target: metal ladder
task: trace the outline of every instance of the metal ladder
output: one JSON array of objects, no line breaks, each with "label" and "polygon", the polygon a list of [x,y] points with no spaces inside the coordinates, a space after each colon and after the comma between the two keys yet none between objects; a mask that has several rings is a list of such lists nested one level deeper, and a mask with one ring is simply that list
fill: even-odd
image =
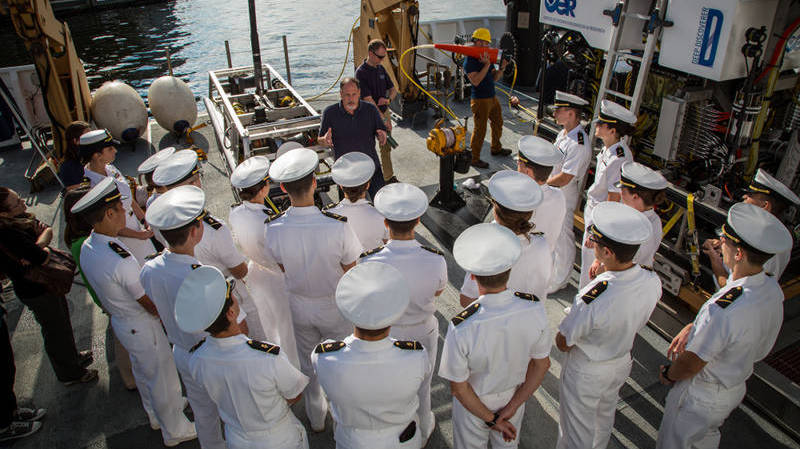
[{"label": "metal ladder", "polygon": [[[627,10],[632,1],[619,1],[613,10],[605,10],[603,14],[611,17],[613,29],[610,46],[607,52],[607,58],[593,111],[593,120],[599,117],[601,102],[607,95],[631,102],[629,109],[637,115],[642,101],[646,79],[653,59],[662,28],[673,24],[664,21],[665,7],[668,0],[656,0],[654,7],[649,15],[635,14]],[[610,89],[610,83],[617,60],[621,55],[630,60],[639,61],[640,65],[632,96]],[[647,36],[642,56],[634,55],[630,49],[620,49],[619,45],[623,34],[623,28],[626,17],[633,17],[647,21]],[[594,142],[596,122],[592,121],[590,132],[590,142]]]}]

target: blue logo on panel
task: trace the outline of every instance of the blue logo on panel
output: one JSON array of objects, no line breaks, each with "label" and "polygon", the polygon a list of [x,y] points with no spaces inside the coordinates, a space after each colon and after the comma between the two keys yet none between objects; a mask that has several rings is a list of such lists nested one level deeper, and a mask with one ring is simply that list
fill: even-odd
[{"label": "blue logo on panel", "polygon": [[699,24],[696,37],[696,42],[692,58],[692,63],[708,67],[712,67],[714,64],[718,47],[723,21],[723,13],[717,9],[704,7],[701,12]]},{"label": "blue logo on panel", "polygon": [[574,11],[576,7],[576,0],[545,0],[545,7],[548,12],[552,13],[556,13],[560,15],[568,15],[572,17],[575,17]]}]

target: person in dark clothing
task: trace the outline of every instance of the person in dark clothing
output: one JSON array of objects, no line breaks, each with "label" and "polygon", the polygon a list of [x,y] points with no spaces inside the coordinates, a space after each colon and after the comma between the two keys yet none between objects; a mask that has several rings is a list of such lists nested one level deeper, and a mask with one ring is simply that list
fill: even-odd
[{"label": "person in dark clothing", "polygon": [[64,154],[64,158],[59,169],[59,175],[67,190],[75,188],[79,186],[84,176],[84,168],[80,161],[79,146],[79,140],[81,135],[91,130],[90,124],[82,121],[73,121],[67,128],[65,132],[65,137],[67,144]]},{"label": "person in dark clothing", "polygon": [[45,349],[58,380],[67,385],[89,382],[98,378],[97,370],[84,368],[93,361],[91,351],[77,352],[67,302],[65,296],[55,296],[48,291],[45,284],[28,281],[25,277],[27,266],[45,264],[50,256],[48,245],[52,239],[52,229],[27,212],[25,203],[15,192],[5,187],[0,187],[0,270],[12,281],[15,293],[22,303],[30,309],[41,328]]},{"label": "person in dark clothing", "polygon": [[[381,63],[387,55],[386,43],[379,39],[374,39],[368,43],[368,56],[356,70],[354,74],[360,85],[360,98],[377,106],[387,128],[387,132],[391,132],[392,126],[389,104],[397,94],[397,90],[390,77]],[[391,144],[380,144],[380,151],[381,166],[386,183],[399,182],[394,174],[391,158]]]},{"label": "person in dark clothing", "polygon": [[0,442],[24,437],[32,434],[39,430],[42,425],[39,421],[46,414],[46,410],[42,408],[28,408],[18,407],[16,396],[14,392],[15,365],[9,330],[5,318],[6,310],[0,305],[0,361],[6,368],[0,370]]},{"label": "person in dark clothing", "polygon": [[357,79],[350,77],[344,77],[340,83],[341,102],[329,106],[323,111],[319,134],[319,143],[333,148],[334,159],[338,159],[341,155],[356,151],[367,154],[375,163],[376,169],[370,182],[369,193],[372,198],[385,183],[379,160],[375,148],[376,137],[381,145],[386,144],[386,126],[376,106],[360,99],[360,87]]}]

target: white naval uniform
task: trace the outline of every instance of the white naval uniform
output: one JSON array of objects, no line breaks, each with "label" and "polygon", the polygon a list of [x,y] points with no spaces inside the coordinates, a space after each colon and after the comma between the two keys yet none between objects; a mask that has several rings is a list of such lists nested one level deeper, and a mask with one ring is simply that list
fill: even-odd
[{"label": "white naval uniform", "polygon": [[[195,256],[203,264],[214,266],[220,270],[224,276],[231,276],[230,269],[247,262],[246,258],[239,252],[235,245],[232,233],[228,227],[222,220],[207,214],[203,219],[204,230],[202,238],[195,248]],[[247,321],[250,337],[259,340],[265,340],[265,329],[262,323],[259,309],[248,288],[246,282],[240,280],[235,285],[234,292],[240,304],[240,308],[250,317]]]},{"label": "white naval uniform", "polygon": [[337,284],[343,273],[342,265],[348,265],[356,261],[363,249],[357,237],[347,222],[327,216],[314,206],[300,207],[292,206],[283,214],[268,222],[264,230],[265,258],[275,260],[284,269],[301,371],[311,379],[304,395],[305,408],[313,429],[323,428],[327,409],[327,404],[311,364],[310,354],[316,345],[326,339],[341,339],[352,332],[352,324],[341,315],[334,300]]},{"label": "white naval uniform", "polygon": [[582,126],[578,125],[568,132],[562,128],[553,144],[564,155],[562,164],[553,168],[552,175],[563,173],[574,175],[570,182],[560,188],[564,195],[565,201],[565,211],[562,229],[554,256],[554,274],[550,284],[550,292],[558,289],[569,279],[575,258],[574,213],[579,201],[581,187],[592,157],[592,149],[589,139]]},{"label": "white naval uniform", "polygon": [[554,254],[556,250],[558,242],[563,231],[563,226],[566,214],[566,202],[564,194],[561,189],[545,184],[540,185],[543,196],[541,203],[536,207],[530,221],[534,224],[534,230],[543,233],[546,239],[551,252]]},{"label": "white naval uniform", "polygon": [[174,314],[177,292],[188,273],[200,263],[195,257],[166,250],[145,263],[140,274],[140,281],[148,296],[155,304],[169,340],[173,345],[173,355],[176,366],[186,388],[186,395],[193,410],[199,443],[203,449],[222,449],[226,448],[219,423],[220,417],[216,406],[203,385],[194,379],[189,368],[190,350],[209,334],[202,332],[190,334],[185,332],[178,327]]},{"label": "white naval uniform", "polygon": [[248,273],[245,279],[258,311],[268,341],[273,341],[280,345],[281,351],[297,369],[300,366],[296,347],[289,300],[286,290],[284,274],[274,261],[266,259],[264,253],[264,222],[268,217],[265,206],[252,202],[244,202],[230,211],[229,218],[230,228],[239,247],[248,259]]},{"label": "white naval uniform", "polygon": [[[438,350],[439,325],[435,315],[435,305],[436,293],[444,289],[448,282],[446,261],[438,251],[425,248],[417,240],[390,240],[381,250],[361,258],[358,262],[382,262],[393,266],[401,272],[407,280],[410,294],[410,303],[404,314],[392,325],[390,335],[399,340],[418,340],[426,350],[431,367],[435,366]],[[435,419],[431,409],[430,387],[432,376],[432,371],[424,382],[420,392],[419,422],[423,440],[430,435],[435,425]]]},{"label": "white naval uniform", "polygon": [[357,236],[362,245],[366,249],[371,249],[376,248],[384,244],[389,238],[389,234],[388,230],[384,224],[384,218],[374,207],[372,203],[363,198],[358,200],[354,203],[346,198],[327,210],[336,214],[348,217],[348,222]]},{"label": "white naval uniform", "polygon": [[558,449],[605,448],[610,438],[619,391],[629,374],[632,364],[630,353],[637,333],[645,326],[661,295],[661,281],[654,271],[635,265],[627,270],[603,272],[587,287],[579,291],[568,313],[557,329],[565,337],[567,346],[574,346],[568,353],[562,368],[560,383],[560,410]]},{"label": "white naval uniform", "polygon": [[308,382],[308,378],[291,365],[281,348],[270,344],[252,341],[242,334],[223,338],[207,337],[204,343],[192,354],[189,364],[193,377],[205,387],[218,409],[225,426],[226,441],[229,449],[308,449],[306,430],[292,412],[286,401],[300,395]]},{"label": "white naval uniform", "polygon": [[[452,382],[468,382],[485,406],[494,412],[503,408],[512,397],[516,389],[524,382],[530,360],[548,358],[551,345],[551,336],[544,306],[541,301],[534,301],[516,296],[512,290],[505,290],[499,293],[483,295],[450,322],[443,348],[438,375]],[[500,433],[490,430],[481,419],[471,413],[454,396],[453,401],[453,418],[454,448],[487,448],[490,441],[493,448],[514,448],[518,446],[525,405],[520,406],[515,415],[509,420],[517,430],[517,439],[511,442],[504,442]]]},{"label": "white naval uniform", "polygon": [[[780,283],[780,279],[788,264],[791,258],[792,248],[784,252],[775,254],[764,263],[763,267],[763,271],[774,276],[775,280]],[[714,284],[717,289],[720,288],[716,276],[713,276]],[[731,269],[723,263],[723,267],[730,276]]]},{"label": "white naval uniform", "polygon": [[81,268],[88,282],[94,289],[103,307],[111,317],[111,325],[117,338],[128,352],[136,384],[146,410],[153,416],[161,428],[163,440],[167,442],[179,440],[194,433],[194,426],[183,414],[183,401],[180,382],[169,344],[158,317],[151,315],[136,301],[146,294],[139,280],[140,265],[119,239],[93,232],[81,245]]},{"label": "white naval uniform", "polygon": [[654,263],[654,257],[659,248],[662,238],[662,226],[661,219],[653,208],[643,212],[652,226],[652,231],[650,237],[646,242],[642,243],[633,258],[633,263],[653,268]]},{"label": "white naval uniform", "polygon": [[[130,185],[127,180],[117,168],[112,164],[107,164],[105,168],[108,175],[104,176],[89,169],[88,166],[84,167],[84,174],[89,180],[92,188],[103,179],[110,176],[114,179],[116,185],[122,196],[121,200],[126,213],[126,228],[136,231],[143,230],[141,223],[134,213],[132,207],[133,196],[131,192]],[[122,241],[130,251],[133,256],[142,264],[145,262],[145,258],[155,252],[155,248],[149,239],[142,240],[130,237],[120,237],[117,238]]]},{"label": "white naval uniform", "polygon": [[[538,232],[533,232],[527,235],[517,235],[523,248],[520,257],[512,267],[507,285],[509,290],[532,294],[543,301],[547,298],[547,289],[552,271],[552,260],[551,253],[544,235]],[[470,298],[476,299],[479,295],[477,282],[470,277],[471,273],[467,272],[461,288],[461,294]]]},{"label": "white naval uniform", "polygon": [[419,390],[432,369],[425,349],[409,349],[417,346],[408,341],[405,346],[388,337],[377,341],[360,340],[351,334],[341,342],[326,343],[321,346],[333,345],[333,351],[315,350],[310,357],[320,382],[331,403],[331,413],[336,424],[334,435],[337,449],[419,449],[423,442],[421,433],[418,429],[408,441],[400,442],[400,436],[417,417]]},{"label": "white naval uniform", "polygon": [[592,223],[591,216],[593,208],[599,203],[607,200],[609,193],[621,193],[621,188],[616,186],[621,178],[622,163],[633,160],[632,152],[625,143],[621,141],[607,148],[605,147],[596,157],[596,164],[594,181],[587,191],[587,199],[583,215],[585,224],[583,237],[581,243],[581,268],[579,289],[583,288],[590,282],[589,269],[594,260],[594,249],[585,246],[589,228]]},{"label": "white naval uniform", "polygon": [[703,305],[695,318],[686,349],[708,363],[701,371],[691,378],[676,383],[667,396],[663,419],[659,431],[656,449],[670,449],[687,448],[711,449],[719,447],[720,435],[719,428],[730,413],[741,403],[746,391],[745,382],[753,372],[753,365],[768,355],[776,340],[783,321],[783,293],[775,278],[763,272],[735,280],[730,277],[725,287],[716,293]]}]

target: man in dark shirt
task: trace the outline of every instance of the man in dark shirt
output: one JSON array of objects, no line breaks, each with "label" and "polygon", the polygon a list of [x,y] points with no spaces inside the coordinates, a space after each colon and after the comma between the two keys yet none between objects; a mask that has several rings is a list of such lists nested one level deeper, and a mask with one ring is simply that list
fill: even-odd
[{"label": "man in dark shirt", "polygon": [[[362,100],[376,105],[381,113],[388,132],[392,130],[391,113],[388,106],[397,94],[397,90],[388,74],[381,63],[388,53],[385,44],[381,39],[373,39],[368,45],[368,58],[355,70],[355,76],[360,84]],[[391,158],[391,146],[387,144],[380,144],[380,158],[384,179],[387,183],[398,182],[394,174]]]},{"label": "man in dark shirt", "polygon": [[[488,168],[489,164],[479,158],[486,132],[487,119],[491,124],[491,154],[497,156],[506,156],[511,154],[510,150],[502,148],[500,141],[503,123],[501,108],[500,104],[495,95],[494,83],[499,80],[508,62],[504,59],[501,63],[500,70],[495,70],[494,65],[490,62],[488,54],[484,53],[479,59],[467,56],[464,62],[464,70],[472,86],[470,103],[474,121],[474,127],[470,142],[472,157],[471,166],[478,168]],[[485,28],[477,28],[472,35],[473,46],[489,48],[491,37],[489,30]]]},{"label": "man in dark shirt", "polygon": [[386,126],[376,106],[360,99],[360,89],[358,80],[351,77],[344,77],[340,83],[340,102],[326,107],[322,114],[319,143],[333,148],[335,160],[347,153],[357,151],[364,153],[371,157],[375,163],[376,169],[370,182],[369,193],[374,198],[375,193],[385,184],[383,175],[375,148],[375,137],[381,145],[387,144]]}]

